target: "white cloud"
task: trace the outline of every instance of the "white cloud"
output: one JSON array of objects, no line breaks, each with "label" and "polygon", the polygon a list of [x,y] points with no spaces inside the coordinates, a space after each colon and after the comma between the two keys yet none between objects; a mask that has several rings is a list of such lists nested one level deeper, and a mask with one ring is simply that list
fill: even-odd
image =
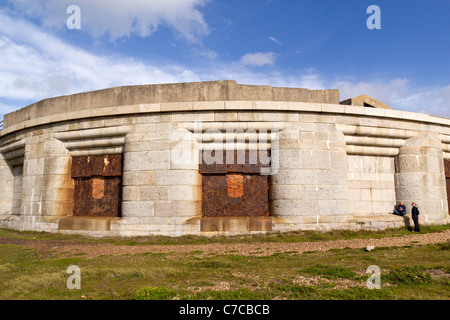
[{"label": "white cloud", "polygon": [[66,22],[70,15],[65,12],[69,6],[75,4],[81,8],[81,29],[96,37],[107,35],[113,40],[135,34],[144,37],[151,35],[163,24],[174,29],[176,33],[189,41],[195,41],[209,33],[208,27],[199,8],[210,0],[94,0],[15,0],[10,0],[11,5],[16,9],[35,19],[39,19],[44,27],[59,29],[66,28]]},{"label": "white cloud", "polygon": [[204,57],[210,60],[214,60],[218,57],[218,53],[216,51],[212,50],[195,48],[191,51],[196,55],[199,56]]},{"label": "white cloud", "polygon": [[241,57],[240,62],[245,65],[252,66],[258,66],[273,65],[276,59],[276,54],[272,52],[257,52],[255,53],[249,53]]},{"label": "white cloud", "polygon": [[0,11],[0,57],[0,98],[11,100],[37,100],[49,97],[122,85],[188,81],[197,80],[196,75],[186,68],[174,64],[161,66],[148,65],[130,58],[110,57],[98,56],[86,51],[67,44],[59,39],[40,30],[30,23],[10,18]]},{"label": "white cloud", "polygon": [[282,44],[279,40],[274,37],[270,36],[269,39],[270,40],[280,45],[282,45]]},{"label": "white cloud", "polygon": [[2,114],[6,114],[14,111],[18,109],[18,108],[9,104],[0,103],[0,122],[2,119]]}]

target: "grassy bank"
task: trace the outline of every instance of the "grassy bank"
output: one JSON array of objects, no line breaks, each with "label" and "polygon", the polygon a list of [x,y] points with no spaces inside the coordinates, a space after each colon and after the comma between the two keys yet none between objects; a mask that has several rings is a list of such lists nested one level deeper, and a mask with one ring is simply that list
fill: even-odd
[{"label": "grassy bank", "polygon": [[[264,257],[236,255],[206,254],[200,251],[183,254],[174,252],[159,254],[149,252],[140,254],[125,254],[117,256],[104,255],[89,259],[81,252],[68,258],[60,258],[57,254],[37,252],[17,245],[0,245],[0,299],[222,299],[450,299],[449,265],[450,248],[448,243],[434,245],[387,248],[377,248],[369,252],[359,249],[342,249],[323,252],[293,253],[278,253]],[[106,241],[132,245],[151,242],[190,243],[194,241],[210,241],[214,239],[200,239],[187,237],[183,239],[148,238],[134,239],[111,239],[103,240],[69,236],[0,230],[1,237],[33,238],[37,240],[64,239],[98,242]],[[292,241],[302,239],[307,241],[354,237],[374,237],[373,233],[354,234],[341,232],[324,234],[298,233],[287,235],[272,235],[268,238],[258,237],[240,237],[215,240],[220,241]],[[381,268],[381,289],[369,290],[366,286],[367,277],[366,270],[371,264]],[[66,271],[70,265],[78,265],[81,271],[81,289],[67,289],[66,282],[70,275]],[[402,230],[385,231],[385,236],[402,235]],[[427,232],[439,231],[439,227],[427,227]]]}]

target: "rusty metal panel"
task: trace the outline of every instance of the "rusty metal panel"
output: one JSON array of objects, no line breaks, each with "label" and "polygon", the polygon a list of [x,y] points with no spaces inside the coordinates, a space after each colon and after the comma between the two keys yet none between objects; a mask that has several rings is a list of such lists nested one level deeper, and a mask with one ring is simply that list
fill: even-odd
[{"label": "rusty metal panel", "polygon": [[243,196],[244,190],[244,178],[243,174],[231,174],[227,175],[227,184],[228,196],[232,198],[240,198]]},{"label": "rusty metal panel", "polygon": [[107,155],[101,156],[76,157],[72,159],[72,167],[71,173],[74,180],[74,208],[73,215],[76,216],[116,217],[120,217],[121,194],[122,156],[123,155]]},{"label": "rusty metal panel", "polygon": [[203,216],[208,217],[215,217],[238,216],[242,217],[257,216],[269,216],[269,185],[268,176],[249,174],[221,174],[219,175],[202,175],[202,206]]},{"label": "rusty metal panel", "polygon": [[99,200],[104,198],[105,194],[105,178],[103,177],[94,177],[91,179],[92,187],[92,198],[95,199]]},{"label": "rusty metal panel", "polygon": [[[269,216],[269,203],[268,199],[269,189],[269,177],[260,175],[262,168],[270,166],[270,162],[265,161],[271,154],[268,152],[262,153],[248,151],[223,151],[220,163],[216,163],[208,164],[203,161],[200,165],[199,171],[202,175],[202,204],[203,216],[208,217],[223,217],[232,216],[236,217]],[[201,156],[205,160],[205,152]],[[215,157],[214,152],[210,156]],[[261,159],[261,155],[267,158]]]},{"label": "rusty metal panel", "polygon": [[74,207],[73,216],[113,217],[120,217],[121,189],[121,181],[120,177],[110,177],[106,178],[102,177],[95,177],[97,178],[85,179],[75,179],[74,188]]},{"label": "rusty metal panel", "polygon": [[97,156],[75,157],[72,160],[72,167],[71,174],[72,178],[85,178],[95,176],[111,177],[118,176],[122,176],[122,157],[121,153],[116,155],[103,155]]}]

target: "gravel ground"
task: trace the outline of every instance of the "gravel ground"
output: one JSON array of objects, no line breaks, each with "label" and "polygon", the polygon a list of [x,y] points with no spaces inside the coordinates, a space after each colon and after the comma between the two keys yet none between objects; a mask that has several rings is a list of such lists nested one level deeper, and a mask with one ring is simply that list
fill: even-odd
[{"label": "gravel ground", "polygon": [[198,244],[162,245],[122,245],[101,243],[93,244],[76,242],[72,240],[28,240],[0,237],[0,244],[7,244],[23,246],[34,249],[40,253],[47,253],[56,254],[60,257],[72,256],[80,253],[84,253],[84,257],[92,258],[101,255],[112,255],[131,254],[148,252],[159,253],[177,252],[178,253],[189,253],[195,251],[200,251],[204,254],[214,253],[219,254],[233,254],[259,256],[267,255],[271,255],[278,252],[295,252],[302,253],[306,251],[326,251],[332,249],[357,248],[366,248],[367,246],[382,247],[391,247],[411,245],[423,245],[439,243],[444,243],[450,241],[450,230],[446,230],[442,232],[421,234],[415,233],[407,236],[387,237],[379,239],[362,239],[340,240],[307,242],[287,243],[234,243],[226,244],[220,243]]}]

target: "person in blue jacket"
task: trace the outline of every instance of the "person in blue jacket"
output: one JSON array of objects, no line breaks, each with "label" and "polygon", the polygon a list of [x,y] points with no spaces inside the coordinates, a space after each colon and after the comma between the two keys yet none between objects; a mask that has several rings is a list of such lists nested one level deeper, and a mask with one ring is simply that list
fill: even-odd
[{"label": "person in blue jacket", "polygon": [[394,210],[393,214],[401,216],[404,216],[406,213],[406,207],[403,202],[400,202],[400,203],[397,209],[394,209]]},{"label": "person in blue jacket", "polygon": [[420,213],[416,203],[414,202],[412,202],[412,218],[414,222],[414,228],[413,232],[420,232],[419,219],[419,215]]}]

